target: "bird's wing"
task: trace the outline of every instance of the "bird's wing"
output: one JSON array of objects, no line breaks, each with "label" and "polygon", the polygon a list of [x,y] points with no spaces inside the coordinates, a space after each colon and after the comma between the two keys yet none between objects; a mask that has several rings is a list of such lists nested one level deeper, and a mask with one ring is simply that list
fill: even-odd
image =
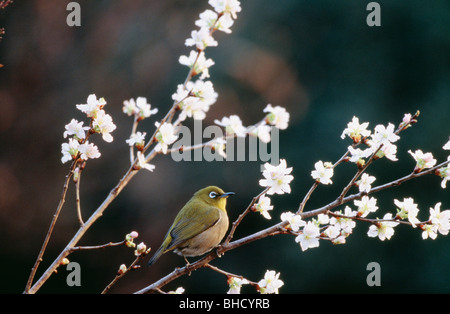
[{"label": "bird's wing", "polygon": [[211,206],[206,206],[191,206],[190,210],[185,212],[185,218],[176,223],[170,231],[172,239],[171,243],[168,246],[167,251],[175,248],[182,243],[190,239],[211,227],[215,225],[219,221],[220,217],[219,209],[215,207]]}]

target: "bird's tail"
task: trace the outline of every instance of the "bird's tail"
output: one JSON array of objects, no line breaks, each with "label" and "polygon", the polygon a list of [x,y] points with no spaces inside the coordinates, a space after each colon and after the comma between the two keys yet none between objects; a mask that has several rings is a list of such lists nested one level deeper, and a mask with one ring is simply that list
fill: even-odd
[{"label": "bird's tail", "polygon": [[150,266],[155,263],[158,258],[159,260],[159,258],[164,252],[164,248],[162,245],[153,255],[153,256],[149,259],[148,266]]}]

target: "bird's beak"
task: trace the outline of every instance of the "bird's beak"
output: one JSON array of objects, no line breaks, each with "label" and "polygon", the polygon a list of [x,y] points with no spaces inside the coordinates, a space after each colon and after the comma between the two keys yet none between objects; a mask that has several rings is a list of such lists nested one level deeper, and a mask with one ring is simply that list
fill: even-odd
[{"label": "bird's beak", "polygon": [[232,192],[227,192],[225,193],[221,195],[220,194],[220,198],[226,198],[231,195],[233,195],[236,193]]}]

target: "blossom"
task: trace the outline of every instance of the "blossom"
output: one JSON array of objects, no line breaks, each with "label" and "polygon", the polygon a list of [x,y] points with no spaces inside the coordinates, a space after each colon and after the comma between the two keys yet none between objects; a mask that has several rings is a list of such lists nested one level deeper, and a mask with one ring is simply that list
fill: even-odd
[{"label": "blossom", "polygon": [[271,270],[267,270],[265,274],[263,279],[261,279],[258,283],[259,288],[259,292],[263,294],[271,294],[273,293],[278,294],[278,289],[285,284],[284,283],[283,281],[279,279],[280,273],[276,273],[275,271]]},{"label": "blossom", "polygon": [[422,231],[423,229],[422,236],[422,237],[424,240],[428,238],[429,237],[432,239],[436,239],[437,235],[437,225],[427,224],[421,227]]},{"label": "blossom", "polygon": [[268,211],[272,210],[273,208],[272,204],[271,206],[270,203],[271,201],[269,197],[263,195],[259,198],[258,203],[257,203],[254,205],[255,211],[260,213],[261,215],[267,219],[271,219],[271,217]]},{"label": "blossom", "polygon": [[209,9],[199,14],[200,19],[195,22],[195,25],[201,28],[204,28],[209,29],[214,28],[217,22],[218,15],[217,13]]},{"label": "blossom", "polygon": [[[377,237],[377,235],[382,242],[386,239],[390,239],[394,233],[394,231],[393,227],[397,226],[399,223],[391,221],[383,221],[381,222],[380,222],[375,225],[371,225],[367,234],[368,234],[369,237]],[[393,214],[389,213],[383,217],[383,220],[392,220],[392,215]]]},{"label": "blossom", "polygon": [[145,140],[146,132],[142,132],[138,131],[138,132],[132,134],[129,139],[126,140],[126,144],[127,142],[129,146],[135,146],[133,145],[140,146],[144,146],[145,142]]},{"label": "blossom", "polygon": [[245,137],[246,135],[246,130],[247,130],[242,124],[242,122],[238,115],[232,115],[229,117],[223,117],[221,121],[217,120],[213,121],[217,124],[224,127],[227,134],[231,135],[232,134],[236,134],[236,136],[241,137]]},{"label": "blossom", "polygon": [[197,31],[198,30],[193,30],[191,33],[191,37],[187,39],[186,38],[185,45],[188,46],[196,46],[197,49],[202,50],[209,46],[217,46],[218,44],[211,35],[209,29],[207,28],[201,28]]},{"label": "blossom", "polygon": [[186,290],[182,287],[178,287],[175,291],[169,291],[168,294],[183,294],[185,291]]},{"label": "blossom", "polygon": [[250,283],[249,282],[247,279],[243,278],[242,279],[237,277],[231,276],[233,277],[229,277],[227,281],[228,284],[230,289],[228,290],[227,294],[239,294],[241,289],[242,285]]},{"label": "blossom", "polygon": [[287,221],[289,224],[285,227],[289,229],[290,229],[295,232],[296,232],[302,227],[306,225],[306,222],[302,220],[301,216],[299,215],[297,215],[291,212],[283,212],[280,217],[282,221]]},{"label": "blossom", "polygon": [[183,84],[178,85],[177,92],[171,96],[172,98],[179,103],[178,106],[182,111],[180,115],[180,120],[184,121],[187,117],[191,117],[195,120],[202,120],[206,117],[206,113],[209,109],[210,106],[216,102],[218,94],[214,90],[212,83],[208,81],[197,80],[196,82],[189,81],[184,88]]},{"label": "blossom", "polygon": [[145,253],[147,249],[146,245],[142,242],[141,243],[137,245],[135,252],[134,251],[135,256],[139,256],[144,253]]},{"label": "blossom", "polygon": [[350,137],[353,141],[354,143],[358,143],[361,141],[361,137],[367,137],[371,134],[371,130],[367,130],[369,123],[367,122],[360,124],[359,122],[359,118],[353,116],[352,121],[347,124],[347,128],[345,129],[341,135],[341,138],[344,139],[346,135]]},{"label": "blossom", "polygon": [[362,150],[359,148],[355,148],[349,145],[348,150],[351,156],[349,160],[351,162],[360,162],[360,160],[368,157],[372,155],[373,151],[371,148],[369,148]]},{"label": "blossom", "polygon": [[262,125],[259,125],[255,128],[254,126],[250,126],[247,130],[247,131],[250,135],[258,137],[263,143],[269,143],[271,140],[271,134],[270,136],[271,127],[265,124],[260,124]]},{"label": "blossom", "polygon": [[415,172],[419,172],[424,169],[433,167],[436,163],[437,161],[433,157],[432,153],[424,153],[419,149],[414,152],[414,153],[410,150],[408,150],[408,153],[412,155],[416,162],[415,171]]},{"label": "blossom", "polygon": [[[397,161],[398,160],[396,156],[397,150],[397,146],[389,142],[385,142],[381,148],[377,151],[376,156],[379,158],[385,157],[393,161]],[[373,145],[373,149],[378,149],[378,147],[374,146]]]},{"label": "blossom", "polygon": [[76,157],[78,153],[79,143],[76,139],[70,138],[68,143],[63,143],[61,146],[61,152],[63,155],[61,159],[62,163],[64,163],[75,158],[77,158]]},{"label": "blossom", "polygon": [[339,227],[344,234],[351,234],[353,229],[356,225],[355,221],[353,221],[353,219],[346,217],[353,217],[357,215],[357,213],[352,211],[350,207],[346,206],[344,210],[344,216],[347,216],[345,217],[333,217],[329,220],[331,225],[339,226]]},{"label": "blossom", "polygon": [[201,74],[200,79],[209,78],[209,69],[215,62],[211,59],[206,59],[205,54],[203,51],[198,52],[191,49],[189,57],[185,56],[180,56],[179,61],[180,64],[188,66],[189,68],[193,68],[193,75]]},{"label": "blossom", "polygon": [[144,154],[140,151],[138,151],[137,154],[138,163],[137,164],[138,168],[141,169],[143,168],[148,170],[152,172],[155,168],[155,166],[146,162]]},{"label": "blossom", "polygon": [[288,127],[288,123],[290,116],[288,112],[287,112],[285,108],[278,106],[274,107],[273,108],[271,104],[268,104],[263,111],[264,112],[268,112],[268,113],[266,117],[266,121],[271,125],[273,125],[278,128],[282,130],[286,129]]},{"label": "blossom", "polygon": [[174,142],[178,139],[178,135],[175,134],[175,127],[170,123],[165,122],[161,125],[157,122],[155,122],[155,125],[160,128],[159,129],[155,137],[157,138],[158,143],[155,148],[155,151],[158,152],[162,151],[164,155],[165,154],[166,154],[168,149],[168,145],[172,144]]},{"label": "blossom", "polygon": [[123,109],[122,109],[124,113],[130,116],[135,115],[141,120],[155,114],[158,112],[158,108],[151,109],[151,105],[147,103],[147,98],[143,97],[137,97],[136,101],[133,98],[129,100],[125,100],[123,103]]},{"label": "blossom", "polygon": [[76,105],[77,109],[78,109],[83,112],[86,113],[87,117],[94,118],[95,118],[99,110],[101,110],[106,103],[105,99],[101,98],[97,100],[96,94],[92,94],[88,96],[87,100],[87,104],[80,104]]},{"label": "blossom", "polygon": [[363,173],[361,177],[361,179],[356,182],[358,186],[360,192],[365,192],[369,193],[371,188],[371,184],[377,179],[373,176],[371,176],[366,173]]},{"label": "blossom", "polygon": [[341,230],[340,226],[336,225],[330,225],[324,230],[324,234],[327,236],[331,239],[335,239],[341,235]]},{"label": "blossom", "polygon": [[316,217],[318,218],[315,220],[319,225],[328,224],[330,219],[330,217],[326,214],[320,214]]},{"label": "blossom", "polygon": [[319,242],[320,230],[318,226],[313,223],[314,222],[309,221],[305,226],[302,231],[302,233],[298,235],[295,239],[295,242],[300,243],[300,245],[303,252],[309,248],[319,247]]},{"label": "blossom", "polygon": [[[450,179],[450,166],[448,163],[446,167],[442,167],[437,170],[436,173],[438,175],[442,178],[443,178],[441,185],[442,188],[446,188],[446,184]],[[450,160],[450,155],[448,158],[449,162]]]},{"label": "blossom", "polygon": [[80,158],[84,160],[90,159],[99,158],[101,155],[99,151],[97,146],[92,143],[90,143],[87,141],[84,143],[79,145],[78,150],[81,153]]},{"label": "blossom", "polygon": [[200,98],[202,102],[203,102],[208,106],[209,106],[215,102],[218,96],[218,95],[214,90],[212,82],[210,81],[197,80],[198,81],[194,82],[191,81],[187,83],[186,88],[192,94],[196,97]]},{"label": "blossom", "polygon": [[443,147],[444,150],[450,150],[450,137],[449,140]]},{"label": "blossom", "polygon": [[98,133],[102,134],[102,137],[104,141],[108,142],[112,142],[113,138],[110,133],[116,129],[116,125],[113,123],[112,118],[109,114],[106,114],[104,110],[99,110],[93,122],[93,129]]},{"label": "blossom", "polygon": [[64,138],[65,138],[69,135],[74,135],[77,140],[86,138],[85,137],[85,130],[89,130],[89,127],[83,127],[83,122],[79,122],[75,119],[72,119],[70,123],[65,126],[66,131],[63,134]]},{"label": "blossom", "polygon": [[418,207],[417,209],[417,204],[415,204],[413,199],[411,198],[404,198],[403,202],[400,201],[394,198],[394,202],[400,210],[397,212],[397,216],[401,218],[402,219],[408,218],[408,220],[412,225],[415,229],[416,225],[417,224],[421,222],[416,217],[419,211]]},{"label": "blossom", "polygon": [[446,236],[449,232],[450,228],[450,210],[445,210],[441,212],[440,210],[441,202],[438,202],[435,206],[434,208],[430,208],[430,220],[433,225],[437,226],[437,231],[442,234]]},{"label": "blossom", "polygon": [[230,14],[235,20],[237,17],[236,13],[241,11],[240,2],[237,0],[209,0],[208,2],[214,9],[217,13],[219,13]]},{"label": "blossom", "polygon": [[125,264],[121,264],[119,268],[118,273],[119,275],[124,274],[127,270],[127,268]]},{"label": "blossom", "polygon": [[374,142],[381,145],[381,144],[385,144],[386,142],[393,143],[397,141],[400,137],[396,134],[395,135],[394,125],[390,122],[386,128],[384,125],[378,125],[375,127],[374,134],[372,134],[372,138]]},{"label": "blossom", "polygon": [[211,10],[206,10],[200,14],[200,19],[194,23],[201,28],[216,29],[222,31],[226,33],[232,33],[230,28],[234,22],[230,15],[231,14],[224,14],[218,19],[219,14]]},{"label": "blossom", "polygon": [[371,212],[375,212],[378,208],[379,207],[375,204],[377,203],[377,199],[373,197],[369,197],[366,195],[361,198],[361,200],[355,200],[354,203],[358,208],[357,212],[357,216],[361,217],[365,217]]},{"label": "blossom", "polygon": [[220,138],[216,138],[209,142],[209,146],[222,157],[225,158],[227,157],[226,154],[225,150],[226,146],[226,140],[221,137]]},{"label": "blossom", "polygon": [[286,160],[281,158],[279,166],[274,166],[268,163],[264,163],[264,168],[263,175],[265,179],[261,179],[259,182],[260,185],[264,187],[269,187],[267,194],[271,195],[275,193],[279,194],[290,193],[291,191],[289,184],[293,179],[293,176],[289,174],[292,172],[292,167],[288,168],[287,169]]},{"label": "blossom", "polygon": [[323,184],[331,184],[332,182],[331,177],[333,176],[334,172],[332,165],[328,162],[324,163],[321,161],[319,161],[315,163],[315,168],[316,169],[311,172],[311,176],[318,182],[322,183]]},{"label": "blossom", "polygon": [[143,97],[138,97],[136,100],[137,113],[138,117],[142,120],[142,119],[150,117],[150,116],[155,114],[159,111],[158,110],[157,108],[151,109],[151,105],[148,103],[147,102],[147,98]]}]

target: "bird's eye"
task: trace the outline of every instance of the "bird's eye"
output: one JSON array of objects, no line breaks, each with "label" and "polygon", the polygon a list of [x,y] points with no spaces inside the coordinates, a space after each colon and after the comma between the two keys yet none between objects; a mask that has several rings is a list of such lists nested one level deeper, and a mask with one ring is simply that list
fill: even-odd
[{"label": "bird's eye", "polygon": [[217,197],[218,194],[217,193],[213,191],[214,192],[210,192],[209,195],[209,197],[213,199],[216,197]]}]

